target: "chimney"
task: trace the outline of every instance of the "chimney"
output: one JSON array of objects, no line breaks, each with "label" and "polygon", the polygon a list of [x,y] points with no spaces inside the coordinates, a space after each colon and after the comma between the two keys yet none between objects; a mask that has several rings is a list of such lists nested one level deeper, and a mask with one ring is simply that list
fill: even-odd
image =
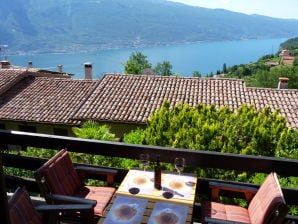
[{"label": "chimney", "polygon": [[32,68],[33,66],[33,62],[32,61],[28,61],[28,68]]},{"label": "chimney", "polygon": [[85,77],[85,79],[92,79],[92,63],[88,62],[86,62],[85,64],[84,62]]},{"label": "chimney", "polygon": [[58,72],[63,73],[63,67],[60,63],[60,65],[58,65]]},{"label": "chimney", "polygon": [[9,69],[10,67],[10,62],[7,60],[2,60],[1,62],[0,60],[1,66],[1,68],[4,69]]},{"label": "chimney", "polygon": [[285,77],[281,77],[279,78],[278,89],[288,89],[288,83],[289,79]]}]

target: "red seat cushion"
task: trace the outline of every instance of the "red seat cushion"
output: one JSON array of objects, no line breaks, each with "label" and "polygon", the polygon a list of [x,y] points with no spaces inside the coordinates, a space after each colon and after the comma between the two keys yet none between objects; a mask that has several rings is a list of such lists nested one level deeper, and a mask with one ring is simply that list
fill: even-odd
[{"label": "red seat cushion", "polygon": [[8,203],[9,211],[10,223],[13,224],[25,224],[23,223],[30,224],[42,224],[42,219],[39,213],[36,211],[32,202],[29,195],[25,189],[26,188],[19,188],[10,199]]},{"label": "red seat cushion", "polygon": [[96,200],[97,203],[94,210],[95,215],[102,216],[116,189],[112,187],[106,187],[86,186],[81,182],[80,178],[77,173],[69,155],[69,154],[66,150],[62,150],[53,157],[40,168],[38,172],[42,173],[45,177],[48,186],[52,193],[58,194],[81,197],[82,198]]},{"label": "red seat cushion", "polygon": [[285,204],[285,202],[282,191],[279,184],[277,177],[275,173],[270,173],[266,178],[264,182],[259,189],[257,193],[252,200],[249,205],[248,209],[252,223],[268,223],[270,217],[281,204]]},{"label": "red seat cushion", "polygon": [[231,205],[227,205],[215,202],[202,202],[202,217],[208,217],[217,219],[233,221],[245,223],[250,223],[250,217],[249,219],[248,209],[237,206]]},{"label": "red seat cushion", "polygon": [[270,223],[271,219],[275,213],[276,209],[281,205],[285,204],[284,197],[277,178],[276,173],[270,173],[265,180],[250,203],[248,209],[239,206],[227,205],[215,202],[202,202],[202,214],[203,222],[206,216],[207,217],[225,220],[234,221],[257,224]]},{"label": "red seat cushion", "polygon": [[81,197],[87,199],[96,200],[97,202],[96,206],[94,208],[94,213],[99,216],[102,216],[105,211],[107,205],[110,201],[116,189],[112,187],[105,187],[87,186],[83,186],[85,187],[81,187],[74,195],[75,196]]}]

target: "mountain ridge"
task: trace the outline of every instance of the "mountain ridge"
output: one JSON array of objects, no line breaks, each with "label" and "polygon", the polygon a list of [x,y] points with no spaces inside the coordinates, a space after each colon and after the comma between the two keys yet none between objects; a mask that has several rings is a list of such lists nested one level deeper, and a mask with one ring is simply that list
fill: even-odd
[{"label": "mountain ridge", "polygon": [[250,15],[219,9],[210,9],[185,5],[164,0],[87,0],[83,1],[73,0],[49,0],[45,2],[38,0],[4,0],[4,7],[0,7],[0,44],[8,44],[10,51],[22,53],[29,52],[49,52],[95,51],[101,49],[141,47],[145,46],[178,44],[207,41],[217,41],[251,39],[262,39],[291,37],[298,36],[298,20],[286,19],[280,19],[257,15]]}]

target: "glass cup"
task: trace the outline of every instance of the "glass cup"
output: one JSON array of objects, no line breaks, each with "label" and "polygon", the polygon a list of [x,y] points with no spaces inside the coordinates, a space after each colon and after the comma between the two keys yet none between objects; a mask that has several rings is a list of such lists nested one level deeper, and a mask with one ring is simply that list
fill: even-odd
[{"label": "glass cup", "polygon": [[176,157],[178,158],[175,158],[174,163],[176,169],[179,174],[179,177],[180,175],[183,170],[185,166],[185,158],[180,157]]},{"label": "glass cup", "polygon": [[143,167],[144,171],[146,171],[146,167],[149,165],[150,161],[149,162],[150,157],[149,154],[145,153],[142,153],[142,155],[141,153],[139,157],[140,161],[140,162]]}]

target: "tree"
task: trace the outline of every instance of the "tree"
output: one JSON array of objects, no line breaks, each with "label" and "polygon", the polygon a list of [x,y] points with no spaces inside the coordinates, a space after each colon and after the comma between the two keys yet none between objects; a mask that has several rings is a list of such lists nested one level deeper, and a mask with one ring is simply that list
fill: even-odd
[{"label": "tree", "polygon": [[[232,110],[225,106],[218,108],[213,105],[200,104],[193,108],[187,104],[179,104],[171,108],[169,102],[165,101],[160,109],[155,112],[149,119],[147,123],[147,127],[144,131],[138,134],[142,141],[134,139],[134,142],[150,145],[162,146],[176,148],[185,148],[195,150],[200,150],[239,154],[260,155],[274,157],[277,153],[277,146],[283,132],[287,130],[286,119],[279,114],[279,111],[271,111],[268,106],[261,111],[255,109],[254,106],[244,105],[240,106],[236,113]],[[188,170],[191,172],[197,172],[201,176],[216,178],[228,178],[240,181],[246,181],[254,176],[252,174],[233,171],[229,172],[216,169],[202,169],[198,168],[197,170]],[[288,138],[287,144],[297,146],[297,142],[294,135],[292,138]],[[287,154],[283,151],[278,154]],[[295,140],[296,143],[289,144]]]},{"label": "tree", "polygon": [[147,128],[133,137],[142,138],[138,140],[134,139],[134,142],[150,145],[154,145],[178,148],[185,148],[197,150],[203,150],[254,155],[275,156],[278,142],[283,131],[287,130],[285,118],[279,115],[279,111],[275,111],[271,112],[269,107],[264,108],[262,111],[256,110],[253,106],[243,105],[239,107],[236,113],[227,107],[216,108],[215,105],[208,106],[203,104],[192,107],[187,104],[180,104],[171,109],[169,102],[165,101],[161,108],[158,110],[149,118]]},{"label": "tree", "polygon": [[143,71],[148,68],[151,68],[151,63],[147,60],[147,56],[144,55],[140,52],[132,52],[130,56],[128,62],[127,60],[124,64],[124,70],[126,74],[143,74]]},{"label": "tree", "polygon": [[81,128],[77,127],[73,127],[72,129],[75,135],[81,138],[89,139],[93,139],[109,141],[115,141],[115,135],[111,133],[109,127],[105,125],[100,126],[97,122],[93,121],[88,121],[84,123]]},{"label": "tree", "polygon": [[[108,157],[104,156],[78,153],[72,153],[72,158],[75,162],[77,161],[81,163],[89,163],[94,165],[115,167],[128,168],[136,166],[138,162],[133,160],[114,157]],[[112,132],[111,134],[109,127],[106,125],[99,125],[97,122],[93,121],[88,121],[83,124],[81,128],[75,127],[74,126],[73,131],[77,137],[88,139],[92,139],[110,141],[116,141],[115,136]]]},{"label": "tree", "polygon": [[193,73],[193,77],[195,77],[200,78],[201,76],[201,75],[200,71],[197,70],[193,71],[192,75]]},{"label": "tree", "polygon": [[298,66],[298,57],[296,55],[293,62],[293,66]]},{"label": "tree", "polygon": [[170,62],[168,61],[163,61],[162,63],[158,62],[154,69],[154,71],[156,75],[165,76],[169,76],[173,75],[173,72],[170,70],[172,70],[172,66]]},{"label": "tree", "polygon": [[225,62],[223,65],[223,71],[222,71],[224,74],[227,73],[227,67]]},{"label": "tree", "polygon": [[270,71],[264,70],[260,70],[254,75],[250,77],[245,78],[245,79],[247,86],[261,87],[270,88],[277,88],[279,80],[279,77],[286,77],[290,80],[288,88],[293,89],[297,89],[298,87],[298,66],[281,66],[268,70]]}]

